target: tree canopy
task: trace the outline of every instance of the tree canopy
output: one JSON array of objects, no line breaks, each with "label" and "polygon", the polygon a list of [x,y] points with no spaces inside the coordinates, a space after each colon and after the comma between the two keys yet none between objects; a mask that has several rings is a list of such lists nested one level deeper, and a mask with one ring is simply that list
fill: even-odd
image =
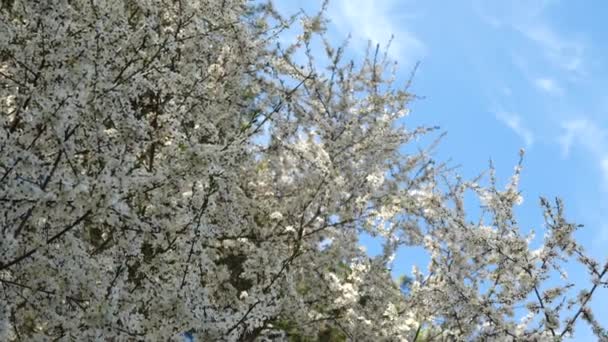
[{"label": "tree canopy", "polygon": [[[270,3],[240,0],[61,0],[45,1],[3,0],[0,17],[0,340],[180,340],[186,332],[199,341],[248,341],[559,340],[573,334],[576,320],[586,319],[600,340],[608,337],[587,306],[596,289],[606,286],[608,267],[590,259],[571,235],[579,227],[565,219],[562,202],[541,200],[546,224],[542,246],[531,248],[532,235],[523,234],[512,209],[522,201],[518,188],[521,161],[505,188],[499,187],[491,169],[487,178],[465,180],[431,156],[434,145],[413,154],[402,148],[435,128],[408,126],[408,104],[416,97],[395,81],[395,65],[381,49],[371,47],[362,60],[347,60],[343,47],[326,39],[324,14],[283,16]],[[389,269],[396,249],[420,245],[430,253],[430,265],[421,265],[406,283],[393,281]],[[589,289],[573,295],[570,282],[546,282],[568,260],[577,260],[590,271]],[[371,259],[358,245],[361,232],[384,239],[384,253]],[[478,220],[472,220],[464,201],[465,193],[476,194],[483,206]],[[287,29],[301,32],[293,42],[279,38]]]}]

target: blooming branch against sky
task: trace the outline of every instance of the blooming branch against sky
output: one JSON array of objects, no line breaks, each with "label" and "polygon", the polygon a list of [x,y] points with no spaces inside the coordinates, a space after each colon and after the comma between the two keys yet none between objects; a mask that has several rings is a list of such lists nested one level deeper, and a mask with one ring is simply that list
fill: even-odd
[{"label": "blooming branch against sky", "polygon": [[[414,102],[410,122],[437,124],[448,133],[437,152],[439,157],[462,166],[458,171],[469,177],[476,175],[491,158],[503,180],[511,170],[518,149],[523,147],[527,149],[521,187],[527,204],[519,208],[521,227],[539,227],[538,210],[535,205],[539,195],[560,196],[566,201],[569,218],[586,226],[580,233],[581,242],[600,260],[605,260],[608,235],[605,212],[608,207],[608,98],[603,90],[608,86],[608,45],[605,41],[606,26],[604,20],[608,7],[605,2],[527,1],[488,1],[474,0],[462,2],[422,1],[357,1],[337,0],[330,3],[330,31],[336,38],[351,35],[351,53],[356,54],[364,48],[367,40],[384,45],[394,35],[390,55],[400,63],[400,76],[405,84],[415,61],[421,62],[411,89],[424,99]],[[395,273],[408,272],[413,262],[424,260],[420,252],[402,251],[394,262]],[[602,294],[595,299],[599,317],[608,317],[608,311],[597,303],[606,300],[606,295]],[[369,239],[364,239],[370,253],[379,252],[379,246]],[[293,2],[291,8],[311,6],[309,2]]]}]

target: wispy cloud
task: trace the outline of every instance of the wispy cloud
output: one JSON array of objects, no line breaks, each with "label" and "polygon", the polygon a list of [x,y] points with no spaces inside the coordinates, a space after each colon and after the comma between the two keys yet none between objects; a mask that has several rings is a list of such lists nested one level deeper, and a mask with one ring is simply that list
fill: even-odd
[{"label": "wispy cloud", "polygon": [[527,0],[497,1],[472,0],[472,6],[479,18],[494,28],[508,28],[520,33],[524,37],[535,44],[546,60],[554,66],[564,71],[585,74],[585,55],[586,45],[584,41],[572,35],[566,35],[554,29],[545,18],[545,12],[555,0],[545,0],[531,1]]},{"label": "wispy cloud", "polygon": [[[582,149],[580,150],[591,159],[600,174],[602,190],[604,194],[608,193],[608,132],[602,128],[595,122],[585,118],[566,121],[562,123],[563,134],[558,137],[558,141],[561,146],[563,156],[568,157],[574,148]],[[603,210],[597,210],[599,204],[593,203],[583,207],[591,211],[584,214],[591,220],[596,222],[598,229],[592,244],[592,250],[600,250],[603,256],[605,249],[606,241],[608,241],[608,225],[605,223],[607,219]]]},{"label": "wispy cloud", "polygon": [[557,83],[557,81],[551,78],[541,77],[540,77],[533,80],[535,86],[540,90],[548,94],[553,95],[563,95],[564,91],[562,87]]},{"label": "wispy cloud", "polygon": [[537,0],[533,1],[525,0],[495,1],[481,0],[471,0],[472,7],[475,13],[484,21],[488,24],[496,28],[506,27],[516,25],[522,22],[532,21],[542,13],[553,0]]},{"label": "wispy cloud", "polygon": [[585,44],[580,40],[558,34],[555,30],[548,25],[540,21],[533,24],[518,24],[514,27],[527,38],[537,44],[547,59],[555,66],[565,71],[579,73],[584,73],[585,69],[584,60]]},{"label": "wispy cloud", "polygon": [[558,141],[561,147],[562,155],[567,158],[570,154],[572,149],[576,144],[580,147],[595,161],[598,168],[601,173],[604,185],[608,190],[608,133],[594,122],[588,119],[583,118],[581,119],[570,120],[562,123],[563,133],[558,137]]},{"label": "wispy cloud", "polygon": [[563,132],[558,138],[563,157],[568,157],[574,144],[578,144],[595,155],[599,155],[603,153],[603,146],[606,139],[606,134],[597,124],[585,118],[581,118],[564,121],[561,125]]},{"label": "wispy cloud", "polygon": [[344,33],[352,34],[352,43],[359,49],[363,49],[369,40],[374,44],[386,45],[394,35],[389,52],[391,58],[411,63],[425,55],[427,51],[426,45],[412,32],[406,28],[403,21],[408,18],[396,15],[395,6],[403,6],[402,2],[395,0],[378,0],[374,1],[362,0],[336,0],[330,9],[332,20],[338,29]]},{"label": "wispy cloud", "polygon": [[521,118],[518,114],[504,111],[500,111],[496,113],[496,118],[516,133],[524,142],[526,147],[530,147],[534,142],[534,135],[531,130],[524,125]]}]

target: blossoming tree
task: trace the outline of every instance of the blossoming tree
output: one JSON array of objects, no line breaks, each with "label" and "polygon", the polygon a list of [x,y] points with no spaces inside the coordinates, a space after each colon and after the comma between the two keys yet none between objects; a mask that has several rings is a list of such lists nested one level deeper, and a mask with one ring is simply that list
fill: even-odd
[{"label": "blossoming tree", "polygon": [[[543,201],[546,224],[544,244],[532,250],[529,236],[522,234],[512,212],[520,197],[517,189],[520,165],[506,189],[498,189],[492,176],[488,185],[462,180],[431,158],[429,151],[405,154],[401,147],[433,129],[403,127],[411,94],[394,83],[394,64],[375,48],[358,62],[345,61],[343,47],[336,48],[324,38],[324,15],[283,17],[268,3],[239,0],[60,0],[46,1],[2,0],[0,18],[0,340],[180,340],[186,331],[198,340],[355,340],[558,340],[571,335],[578,319],[589,322],[599,339],[608,337],[587,306],[594,293],[606,284],[608,267],[588,258],[571,234],[578,227],[565,219],[562,203]],[[415,273],[406,293],[391,278],[388,267],[397,248],[414,245],[426,247],[432,262]],[[589,270],[591,280],[588,290],[572,295],[568,282],[548,289],[545,282],[568,259],[576,259]],[[369,259],[357,242],[362,231],[385,240],[383,255]],[[483,217],[475,224],[465,212],[464,194],[472,190],[483,202]],[[295,42],[287,43],[280,39],[284,30],[301,30]],[[314,56],[315,44],[324,48],[324,56]]]}]

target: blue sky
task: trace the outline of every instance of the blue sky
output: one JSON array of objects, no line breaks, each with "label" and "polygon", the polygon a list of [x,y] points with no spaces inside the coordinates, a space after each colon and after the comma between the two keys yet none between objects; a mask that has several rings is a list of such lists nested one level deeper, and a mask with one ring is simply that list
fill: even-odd
[{"label": "blue sky", "polygon": [[[493,160],[500,178],[506,183],[518,159],[518,150],[523,147],[526,154],[521,186],[526,201],[518,210],[521,228],[542,231],[542,215],[538,205],[539,196],[564,198],[569,219],[585,225],[577,237],[603,263],[608,255],[608,94],[608,42],[605,37],[608,32],[608,1],[486,1],[332,0],[329,9],[329,35],[338,43],[351,33],[350,52],[355,59],[364,52],[368,40],[384,45],[394,34],[390,54],[400,65],[399,79],[406,81],[415,63],[421,61],[411,91],[424,98],[413,103],[410,124],[439,125],[447,134],[437,152],[437,158],[460,166],[459,173],[471,177],[487,168],[489,159]],[[418,250],[403,250],[396,259],[394,273],[409,272],[412,264],[423,261],[424,257]],[[608,291],[603,290],[593,302],[598,318],[608,325]],[[302,8],[312,13],[317,1],[277,1],[277,6],[287,12]],[[378,246],[368,239],[363,239],[370,253],[377,252]],[[576,279],[586,279],[585,273],[573,268],[570,275]],[[576,340],[587,340],[589,331],[581,327]]]}]

